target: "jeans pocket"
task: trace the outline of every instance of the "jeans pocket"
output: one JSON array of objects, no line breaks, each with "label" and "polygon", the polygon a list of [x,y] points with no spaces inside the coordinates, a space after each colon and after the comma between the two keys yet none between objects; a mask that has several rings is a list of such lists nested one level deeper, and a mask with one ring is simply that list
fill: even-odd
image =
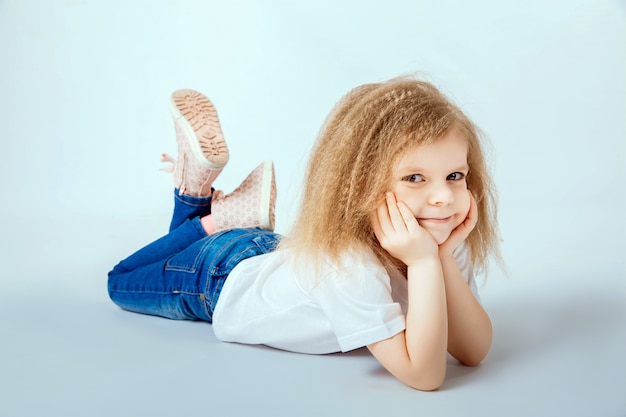
[{"label": "jeans pocket", "polygon": [[264,234],[259,235],[252,240],[263,253],[268,253],[274,251],[278,245],[280,241],[280,236],[274,233],[269,232]]},{"label": "jeans pocket", "polygon": [[207,253],[210,249],[212,243],[210,239],[205,238],[196,242],[181,252],[169,258],[165,264],[165,270],[185,272],[193,274],[199,269],[206,256]]},{"label": "jeans pocket", "polygon": [[244,230],[239,230],[232,235],[234,235],[226,244],[226,241],[211,263],[211,275],[215,276],[228,275],[232,270],[236,266],[242,261],[248,258],[268,253],[276,249],[280,239],[278,235],[273,233],[258,229],[248,229]]}]

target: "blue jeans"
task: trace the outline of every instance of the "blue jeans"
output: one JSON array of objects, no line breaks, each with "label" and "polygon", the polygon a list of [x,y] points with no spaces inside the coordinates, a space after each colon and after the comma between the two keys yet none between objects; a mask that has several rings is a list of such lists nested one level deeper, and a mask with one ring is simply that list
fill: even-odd
[{"label": "blue jeans", "polygon": [[209,214],[211,197],[180,196],[175,189],[175,204],[169,233],[141,249],[116,265],[108,275],[108,290],[111,300],[121,308],[135,312],[175,319],[202,320],[210,322],[222,288],[229,274],[238,263],[247,258],[270,252],[276,248],[280,238],[277,234],[257,228],[229,230],[207,235],[200,222],[200,217]]}]

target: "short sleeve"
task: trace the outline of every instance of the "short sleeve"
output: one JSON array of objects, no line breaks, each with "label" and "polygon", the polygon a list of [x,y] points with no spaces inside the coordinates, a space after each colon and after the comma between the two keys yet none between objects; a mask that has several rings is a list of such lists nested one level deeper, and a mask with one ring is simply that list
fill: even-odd
[{"label": "short sleeve", "polygon": [[375,342],[389,338],[405,329],[405,318],[399,304],[392,300],[390,279],[383,267],[373,264],[340,269],[325,277],[314,289],[311,293],[317,300],[325,314],[336,336],[341,349],[344,352],[359,348]]}]

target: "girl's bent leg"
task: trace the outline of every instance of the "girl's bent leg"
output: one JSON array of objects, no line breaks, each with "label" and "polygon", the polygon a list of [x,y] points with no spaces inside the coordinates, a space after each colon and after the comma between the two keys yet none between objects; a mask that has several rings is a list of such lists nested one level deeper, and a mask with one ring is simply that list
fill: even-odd
[{"label": "girl's bent leg", "polygon": [[111,299],[121,307],[133,311],[176,319],[208,319],[202,303],[198,304],[196,299],[200,293],[197,278],[188,273],[178,274],[176,268],[170,269],[165,268],[166,261],[176,256],[182,257],[181,264],[189,263],[202,256],[202,242],[207,236],[199,217],[210,210],[211,197],[198,197],[183,195],[175,195],[175,207],[169,233],[144,247],[119,263],[109,273],[108,288]]},{"label": "girl's bent leg", "polygon": [[212,321],[212,316],[224,283],[233,268],[246,258],[263,254],[274,250],[280,238],[277,234],[259,229],[235,229],[208,236],[194,243],[179,253],[156,262],[142,266],[134,270],[127,270],[117,266],[109,275],[109,295],[116,304],[125,309],[140,313],[160,316],[173,319],[183,319]]},{"label": "girl's bent leg", "polygon": [[[211,248],[211,237],[204,237],[175,254],[163,257],[151,263],[137,262],[147,260],[140,251],[119,264],[109,273],[108,284],[109,295],[112,301],[123,309],[139,313],[164,317],[172,319],[204,320],[211,321],[206,306],[204,292],[206,286],[207,274],[204,261]],[[159,241],[152,244],[161,245]]]}]

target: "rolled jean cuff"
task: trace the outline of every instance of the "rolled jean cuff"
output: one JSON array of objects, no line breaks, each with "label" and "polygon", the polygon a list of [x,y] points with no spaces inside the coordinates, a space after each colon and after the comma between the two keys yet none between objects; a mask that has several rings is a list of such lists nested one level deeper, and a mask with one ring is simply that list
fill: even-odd
[{"label": "rolled jean cuff", "polygon": [[[201,207],[205,207],[210,205],[212,199],[212,195],[208,196],[201,197],[184,194],[179,194],[179,189],[175,188],[174,193],[175,199],[183,203],[190,206]],[[214,190],[212,187],[212,193]]]}]

